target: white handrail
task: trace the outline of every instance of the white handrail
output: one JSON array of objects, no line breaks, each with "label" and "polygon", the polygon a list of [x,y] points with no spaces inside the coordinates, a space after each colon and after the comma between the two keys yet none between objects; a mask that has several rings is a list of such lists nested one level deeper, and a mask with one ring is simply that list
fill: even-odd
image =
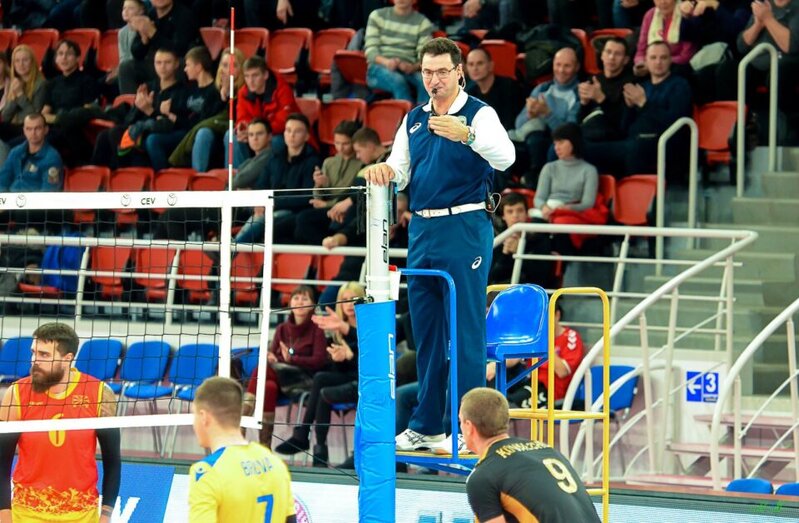
[{"label": "white handrail", "polygon": [[[737,241],[682,272],[662,285],[625,314],[622,318],[611,327],[610,335],[612,339],[652,305],[686,281],[705,270],[717,262],[732,256],[755,241],[759,235],[753,231],[723,231],[729,235],[734,232],[744,233],[742,235],[729,238]],[[592,363],[602,349],[603,340],[599,339],[586,354],[574,373],[563,401],[563,410],[571,410],[576,390],[586,374]],[[674,232],[680,230],[692,233],[697,237],[701,237],[702,233],[710,231],[705,229],[699,230],[669,228],[667,229],[655,229],[656,233],[650,231],[649,235],[657,234],[672,235],[662,231]],[[560,448],[567,448],[568,431],[560,431]],[[728,324],[728,336],[731,336],[732,325]],[[722,231],[717,231],[713,234],[721,233]]]},{"label": "white handrail", "polygon": [[736,154],[736,197],[742,197],[744,192],[744,173],[745,161],[744,140],[746,81],[746,70],[749,63],[762,54],[767,52],[770,56],[769,66],[770,70],[769,106],[768,170],[772,171],[776,169],[777,152],[776,147],[776,129],[778,86],[778,53],[775,47],[769,43],[763,42],[754,47],[741,61],[738,66],[737,121]]},{"label": "white handrail", "polygon": [[715,406],[710,431],[710,457],[711,473],[714,489],[718,491],[721,487],[719,456],[719,443],[721,420],[724,407],[734,383],[735,378],[739,375],[744,366],[751,360],[753,356],[762,346],[765,341],[784,323],[799,310],[799,299],[797,299],[772,320],[749,344],[744,350],[731,367],[725,379],[722,383],[719,392],[718,400]]},{"label": "white handrail", "polygon": [[[660,228],[665,226],[664,220],[665,214],[666,166],[666,146],[671,137],[684,126],[688,126],[690,130],[690,148],[688,210],[688,228],[696,228],[696,201],[698,161],[698,129],[694,120],[689,117],[681,117],[671,124],[667,130],[662,133],[658,140],[657,173],[657,193],[656,226]],[[664,249],[664,238],[658,237],[656,241],[656,259],[659,261],[663,259]],[[656,268],[657,275],[661,274],[662,268],[659,263]],[[693,241],[689,244],[693,247]]]}]

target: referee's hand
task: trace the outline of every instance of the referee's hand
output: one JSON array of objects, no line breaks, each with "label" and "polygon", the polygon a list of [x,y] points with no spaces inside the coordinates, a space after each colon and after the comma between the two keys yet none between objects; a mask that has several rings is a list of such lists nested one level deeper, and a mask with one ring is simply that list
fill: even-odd
[{"label": "referee's hand", "polygon": [[395,173],[391,167],[386,163],[377,163],[366,168],[364,175],[366,181],[379,186],[387,186],[395,177]]}]

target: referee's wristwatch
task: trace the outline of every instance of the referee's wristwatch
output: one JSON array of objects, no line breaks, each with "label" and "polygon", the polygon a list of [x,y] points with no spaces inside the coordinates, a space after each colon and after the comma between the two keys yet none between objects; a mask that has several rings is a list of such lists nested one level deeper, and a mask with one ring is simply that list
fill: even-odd
[{"label": "referee's wristwatch", "polygon": [[461,142],[461,143],[465,145],[470,146],[474,143],[475,139],[475,132],[474,127],[470,126],[467,126],[467,136],[466,140]]},{"label": "referee's wristwatch", "polygon": [[295,354],[295,349],[292,347],[291,346],[288,350],[289,357],[289,361],[293,360],[293,358]]}]

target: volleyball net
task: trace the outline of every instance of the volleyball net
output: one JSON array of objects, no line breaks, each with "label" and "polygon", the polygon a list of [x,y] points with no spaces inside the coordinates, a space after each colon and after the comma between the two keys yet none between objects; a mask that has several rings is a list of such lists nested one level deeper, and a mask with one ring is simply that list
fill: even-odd
[{"label": "volleyball net", "polygon": [[[71,193],[0,194],[0,215],[5,217],[11,232],[0,235],[1,318],[0,374],[5,385],[30,374],[32,334],[41,323],[62,322],[74,328],[81,341],[72,366],[107,383],[119,398],[116,417],[17,421],[0,424],[0,432],[16,432],[191,425],[192,417],[185,406],[193,399],[194,388],[210,375],[244,375],[266,367],[272,299],[278,304],[296,283],[270,286],[273,261],[272,246],[273,191],[197,191],[189,192]],[[237,243],[233,231],[250,226],[254,209],[263,209],[263,232],[257,231],[255,243]],[[254,414],[243,419],[243,426],[259,428],[265,393],[258,389]]]}]

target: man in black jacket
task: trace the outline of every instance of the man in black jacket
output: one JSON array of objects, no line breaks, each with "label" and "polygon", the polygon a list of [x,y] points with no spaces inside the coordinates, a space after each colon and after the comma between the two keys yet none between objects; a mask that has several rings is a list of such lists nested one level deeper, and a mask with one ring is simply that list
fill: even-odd
[{"label": "man in black jacket", "polygon": [[155,75],[152,65],[155,52],[161,48],[172,48],[179,57],[183,57],[190,48],[199,42],[199,29],[196,17],[190,9],[172,0],[152,0],[153,9],[148,16],[136,16],[129,23],[137,31],[131,49],[134,59],[122,62],[119,66],[119,91],[124,94],[135,93],[138,86],[142,83],[153,79]]}]

